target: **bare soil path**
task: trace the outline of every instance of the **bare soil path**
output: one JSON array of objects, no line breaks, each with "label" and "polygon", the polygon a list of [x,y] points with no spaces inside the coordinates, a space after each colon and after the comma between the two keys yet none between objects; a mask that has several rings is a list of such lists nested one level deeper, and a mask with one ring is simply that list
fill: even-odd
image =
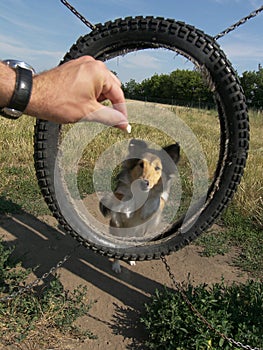
[{"label": "bare soil path", "polygon": [[[60,270],[61,280],[66,289],[72,290],[81,284],[87,286],[90,299],[98,301],[92,306],[89,315],[78,320],[78,324],[94,333],[98,338],[94,340],[89,340],[84,343],[76,341],[68,341],[60,350],[72,349],[77,350],[96,349],[101,350],[144,349],[143,341],[146,337],[142,328],[138,323],[139,313],[147,299],[158,288],[165,286],[172,288],[171,282],[162,262],[158,261],[138,262],[136,266],[130,266],[122,261],[122,273],[117,275],[111,269],[111,264],[107,258],[98,255],[87,249],[80,247]],[[38,277],[47,271],[68,253],[78,243],[58,229],[56,220],[50,216],[36,218],[28,214],[10,216],[0,216],[0,234],[4,241],[9,241],[16,246],[15,254],[23,258],[24,267],[40,266],[35,273]],[[209,258],[200,256],[201,248],[193,244],[168,257],[168,261],[178,281],[187,281],[189,273],[192,281],[197,284],[202,283],[211,283],[220,282],[223,275],[226,282],[243,282],[249,277],[231,264],[236,252],[232,250],[228,255]]]}]

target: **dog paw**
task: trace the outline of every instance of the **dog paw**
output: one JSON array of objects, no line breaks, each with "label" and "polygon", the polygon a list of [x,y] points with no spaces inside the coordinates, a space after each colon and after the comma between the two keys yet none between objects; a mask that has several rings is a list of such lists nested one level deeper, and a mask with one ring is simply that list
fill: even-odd
[{"label": "dog paw", "polygon": [[129,261],[130,266],[135,266],[136,264],[136,262],[134,261]]},{"label": "dog paw", "polygon": [[112,264],[112,270],[116,273],[121,273],[121,267],[119,261],[114,261]]}]

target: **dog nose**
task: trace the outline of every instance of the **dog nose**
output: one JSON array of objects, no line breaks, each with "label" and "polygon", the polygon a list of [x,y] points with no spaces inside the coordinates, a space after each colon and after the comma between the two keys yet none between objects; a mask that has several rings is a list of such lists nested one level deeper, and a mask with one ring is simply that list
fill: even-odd
[{"label": "dog nose", "polygon": [[146,179],[143,180],[145,185],[148,187],[149,185],[149,181]]},{"label": "dog nose", "polygon": [[148,191],[149,187],[149,181],[145,179],[141,179],[141,190],[144,191]]}]

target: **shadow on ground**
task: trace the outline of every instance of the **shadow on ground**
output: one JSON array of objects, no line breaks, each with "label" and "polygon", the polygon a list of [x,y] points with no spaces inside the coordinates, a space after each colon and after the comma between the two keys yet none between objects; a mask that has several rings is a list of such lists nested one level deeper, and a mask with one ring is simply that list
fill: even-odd
[{"label": "shadow on ground", "polygon": [[[79,277],[81,282],[86,282],[90,285],[94,286],[116,300],[121,302],[124,306],[114,303],[115,312],[112,319],[108,322],[97,317],[91,316],[101,322],[107,323],[113,333],[121,335],[125,338],[132,339],[132,344],[127,348],[140,349],[140,343],[145,337],[144,331],[139,323],[139,315],[143,305],[154,291],[163,287],[163,285],[124,266],[122,268],[122,273],[117,275],[111,269],[111,262],[105,257],[96,254],[92,251],[79,245],[77,241],[56,227],[58,222],[51,217],[46,217],[41,220],[25,212],[20,207],[19,214],[0,214],[0,232],[3,242],[8,245],[15,246],[14,255],[21,260],[23,268],[38,268],[33,272],[38,277],[42,277],[43,273],[47,272],[68,254],[71,253],[71,257],[63,266],[63,270],[71,276],[74,275]],[[14,204],[1,198],[0,202],[1,208],[7,208],[14,207]],[[69,277],[67,288],[72,289],[77,287],[72,285]],[[96,294],[89,297],[96,299]]]}]

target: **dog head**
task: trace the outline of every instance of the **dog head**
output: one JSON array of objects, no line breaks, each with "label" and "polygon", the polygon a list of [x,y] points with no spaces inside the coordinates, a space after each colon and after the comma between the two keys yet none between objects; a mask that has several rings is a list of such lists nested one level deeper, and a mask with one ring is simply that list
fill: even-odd
[{"label": "dog head", "polygon": [[147,144],[143,140],[131,139],[129,146],[129,154],[128,158],[125,163],[126,167],[130,169],[131,179],[132,181],[137,180],[141,180],[141,189],[144,191],[149,191],[155,186],[159,183],[164,173],[169,177],[175,170],[175,164],[179,161],[180,155],[180,147],[178,143],[173,144],[166,147],[161,150],[157,150],[149,148]]}]

